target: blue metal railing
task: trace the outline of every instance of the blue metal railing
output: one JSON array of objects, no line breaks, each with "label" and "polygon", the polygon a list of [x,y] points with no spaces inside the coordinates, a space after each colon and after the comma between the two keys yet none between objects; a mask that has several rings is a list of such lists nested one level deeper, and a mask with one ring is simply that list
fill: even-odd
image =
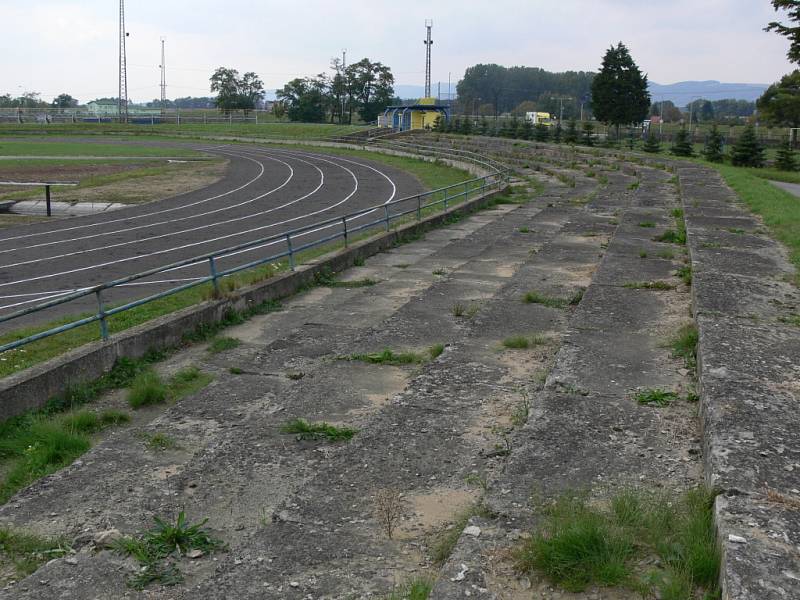
[{"label": "blue metal railing", "polygon": [[[218,294],[220,279],[248,269],[287,258],[292,272],[296,267],[296,254],[341,238],[347,247],[353,234],[383,225],[388,232],[393,222],[413,214],[416,220],[421,221],[423,210],[442,205],[445,211],[455,202],[483,195],[489,191],[499,191],[507,185],[508,172],[493,168],[490,174],[434,190],[406,197],[314,223],[303,227],[179,261],[74,292],[46,302],[0,317],[0,323],[5,323],[83,298],[95,295],[98,309],[95,314],[52,328],[0,346],[0,353],[95,322],[99,322],[101,339],[109,339],[108,318],[112,316],[151,302],[209,282]],[[165,272],[199,265],[208,263],[209,274],[186,283],[121,305],[107,308],[102,292]],[[218,262],[226,256],[278,245],[280,250],[268,256],[220,271]],[[306,243],[297,244],[301,237],[320,232],[327,233]],[[364,223],[352,223],[374,213],[380,213],[380,218]]]}]

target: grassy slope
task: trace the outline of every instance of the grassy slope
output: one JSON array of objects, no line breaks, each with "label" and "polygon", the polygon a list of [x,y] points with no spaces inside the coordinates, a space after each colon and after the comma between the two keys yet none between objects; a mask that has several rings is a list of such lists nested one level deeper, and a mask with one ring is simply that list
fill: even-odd
[{"label": "grassy slope", "polygon": [[[99,339],[99,325],[94,323],[29,344],[23,348],[6,352],[0,356],[0,377],[4,377],[59,355],[67,351]],[[417,176],[427,188],[434,189],[471,178],[463,171],[439,164],[414,159],[377,154],[363,151],[356,151],[323,149],[326,152],[369,159],[403,169]],[[111,333],[123,331],[162,315],[182,309],[207,299],[210,292],[210,285],[202,285],[116,315],[109,319],[109,329]],[[0,343],[6,343],[54,326],[75,320],[74,315],[40,326],[21,329],[0,336]],[[241,285],[264,277],[263,269],[252,277],[245,274],[237,278]],[[318,247],[308,250],[308,259],[322,253]]]}]

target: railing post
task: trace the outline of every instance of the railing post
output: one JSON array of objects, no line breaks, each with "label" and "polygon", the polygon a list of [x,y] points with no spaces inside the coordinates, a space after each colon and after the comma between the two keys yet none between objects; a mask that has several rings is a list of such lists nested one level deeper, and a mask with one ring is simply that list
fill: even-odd
[{"label": "railing post", "polygon": [[418,194],[417,199],[417,211],[416,216],[417,214],[417,221],[421,221],[421,196],[422,195]]},{"label": "railing post", "polygon": [[46,213],[48,217],[52,216],[51,203],[51,196],[50,185],[45,185],[46,205]]},{"label": "railing post", "polygon": [[348,234],[346,216],[343,216],[342,219],[345,249],[346,248],[348,247]]},{"label": "railing post", "polygon": [[101,290],[97,290],[96,295],[98,306],[98,313],[100,325],[101,337],[103,341],[107,340],[109,336],[108,331],[108,327],[101,295]]},{"label": "railing post", "polygon": [[386,227],[386,231],[389,231],[390,227],[389,206],[385,204],[384,206],[385,214]]},{"label": "railing post", "polygon": [[444,196],[443,203],[444,209],[442,209],[446,212],[448,208],[448,190],[446,187],[444,190]]},{"label": "railing post", "polygon": [[215,260],[212,255],[209,259],[209,263],[212,280],[215,296],[219,296],[219,285],[216,267]]},{"label": "railing post", "polygon": [[290,264],[291,271],[295,271],[295,262],[292,243],[290,234],[286,234],[286,240],[289,254]]},{"label": "railing post", "polygon": [[466,202],[469,198],[469,188],[468,190],[469,183],[467,182],[465,182],[464,187],[464,202]]}]

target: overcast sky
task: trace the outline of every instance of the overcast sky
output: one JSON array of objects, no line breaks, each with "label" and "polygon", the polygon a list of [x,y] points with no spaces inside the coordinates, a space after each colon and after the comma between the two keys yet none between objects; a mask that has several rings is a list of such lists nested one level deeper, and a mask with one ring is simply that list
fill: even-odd
[{"label": "overcast sky", "polygon": [[[160,36],[167,39],[168,97],[208,95],[208,78],[215,67],[226,66],[259,73],[268,89],[277,88],[296,76],[311,75],[327,70],[331,58],[346,47],[348,63],[366,56],[391,66],[398,84],[424,84],[424,19],[433,18],[433,81],[446,81],[451,72],[454,85],[467,67],[480,62],[543,67],[548,70],[597,70],[603,53],[613,43],[624,41],[641,69],[656,83],[709,79],[739,83],[769,83],[793,69],[785,56],[787,41],[761,28],[776,16],[768,0],[500,0],[478,2],[473,0],[404,1],[364,0],[263,0],[256,2],[237,0],[127,0],[129,96],[138,102],[159,97]],[[40,92],[45,100],[65,91],[84,101],[117,94],[118,1],[114,0],[0,0],[0,93]]]}]

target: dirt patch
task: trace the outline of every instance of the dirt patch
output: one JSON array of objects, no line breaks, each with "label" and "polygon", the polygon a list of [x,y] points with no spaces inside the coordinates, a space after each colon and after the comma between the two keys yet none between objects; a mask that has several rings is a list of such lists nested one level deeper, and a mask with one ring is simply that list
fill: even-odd
[{"label": "dirt patch", "polygon": [[426,493],[411,495],[404,497],[409,507],[409,515],[399,528],[397,538],[402,539],[410,539],[439,528],[452,521],[461,513],[474,504],[479,498],[478,490],[439,488]]}]

